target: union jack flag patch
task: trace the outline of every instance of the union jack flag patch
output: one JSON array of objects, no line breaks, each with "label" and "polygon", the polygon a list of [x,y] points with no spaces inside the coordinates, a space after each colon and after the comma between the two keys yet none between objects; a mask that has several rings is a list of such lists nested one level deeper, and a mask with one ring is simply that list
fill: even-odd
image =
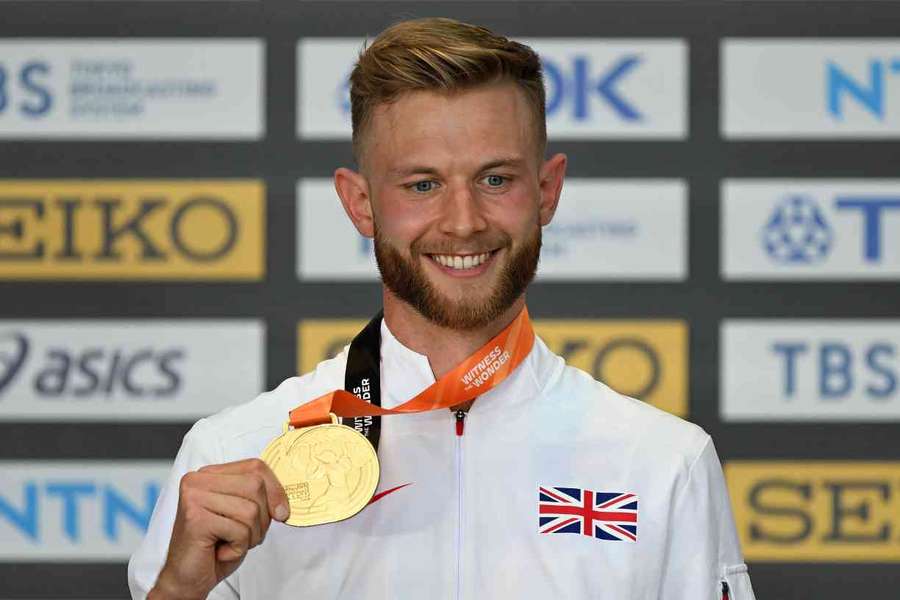
[{"label": "union jack flag patch", "polygon": [[594,537],[601,540],[637,541],[638,497],[633,493],[610,492],[597,492],[581,488],[540,486],[539,491],[539,534],[560,533],[571,533]]}]

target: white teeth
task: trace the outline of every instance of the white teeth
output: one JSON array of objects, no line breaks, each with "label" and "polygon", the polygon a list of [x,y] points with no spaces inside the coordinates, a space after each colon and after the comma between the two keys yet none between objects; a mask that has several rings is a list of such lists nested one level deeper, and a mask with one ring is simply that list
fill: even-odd
[{"label": "white teeth", "polygon": [[482,265],[490,256],[490,252],[476,255],[468,255],[464,256],[454,255],[440,255],[436,254],[432,256],[434,260],[443,266],[460,270],[473,268]]}]

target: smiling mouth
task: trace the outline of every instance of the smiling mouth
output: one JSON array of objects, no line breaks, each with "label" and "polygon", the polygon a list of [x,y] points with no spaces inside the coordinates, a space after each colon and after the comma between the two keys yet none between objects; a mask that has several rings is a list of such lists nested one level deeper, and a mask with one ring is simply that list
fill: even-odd
[{"label": "smiling mouth", "polygon": [[497,251],[497,250],[476,254],[463,255],[455,254],[427,254],[430,258],[442,266],[454,270],[465,270],[477,268],[489,260]]}]

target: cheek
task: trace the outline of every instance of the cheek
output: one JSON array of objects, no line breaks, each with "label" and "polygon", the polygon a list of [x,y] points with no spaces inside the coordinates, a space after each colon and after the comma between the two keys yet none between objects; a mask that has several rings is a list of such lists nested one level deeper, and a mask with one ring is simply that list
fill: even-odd
[{"label": "cheek", "polygon": [[505,201],[497,205],[492,215],[492,221],[501,229],[509,233],[515,238],[532,232],[534,228],[539,226],[538,200],[530,194],[528,190],[514,190],[515,193],[506,196]]},{"label": "cheek", "polygon": [[428,222],[427,214],[420,208],[411,203],[395,199],[387,199],[378,203],[375,213],[376,223],[380,236],[398,245],[407,244],[418,238],[427,230]]}]

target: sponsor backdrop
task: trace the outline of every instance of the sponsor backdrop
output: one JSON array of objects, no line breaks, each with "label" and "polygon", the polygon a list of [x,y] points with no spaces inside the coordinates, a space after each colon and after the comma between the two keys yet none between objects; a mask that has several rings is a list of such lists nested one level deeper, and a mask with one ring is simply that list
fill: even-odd
[{"label": "sponsor backdrop", "polygon": [[539,333],[558,354],[615,388],[703,426],[714,438],[723,462],[741,538],[759,598],[895,597],[900,579],[900,177],[900,4],[874,1],[782,2],[681,1],[615,2],[310,2],[286,0],[152,2],[75,0],[66,2],[0,1],[0,598],[125,598],[125,562],[145,527],[165,474],[186,430],[196,418],[243,401],[339,351],[381,303],[371,244],[349,227],[328,180],[335,167],[351,164],[347,75],[363,40],[402,16],[446,15],[479,22],[534,45],[545,65],[551,150],[567,152],[571,166],[558,217],[545,231],[541,271],[528,299]]}]

